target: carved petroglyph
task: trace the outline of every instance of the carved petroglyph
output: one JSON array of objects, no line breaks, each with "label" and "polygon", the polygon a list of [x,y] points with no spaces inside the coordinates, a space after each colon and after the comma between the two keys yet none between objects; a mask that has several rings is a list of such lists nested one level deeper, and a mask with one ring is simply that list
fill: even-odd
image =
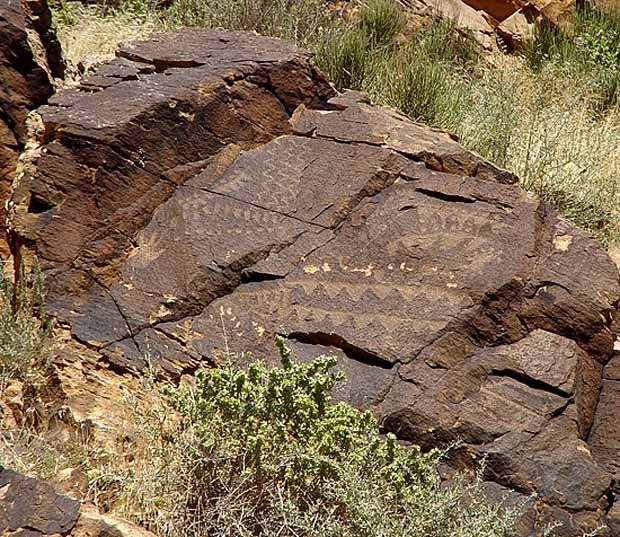
[{"label": "carved petroglyph", "polygon": [[[16,238],[44,258],[50,311],[72,329],[72,336],[118,370],[145,367],[145,352],[172,374],[193,371],[201,362],[245,364],[255,358],[277,360],[272,338],[284,334],[302,360],[324,352],[334,354],[349,378],[341,395],[355,404],[375,410],[385,430],[429,448],[462,438],[462,464],[471,456],[488,455],[488,476],[521,492],[535,490],[543,497],[536,507],[543,517],[552,509],[573,520],[582,515],[594,525],[604,520],[612,479],[587,452],[586,440],[592,427],[598,454],[605,452],[611,412],[596,418],[601,372],[613,350],[616,306],[620,300],[619,274],[601,247],[514,185],[516,178],[460,147],[448,134],[424,128],[389,110],[370,106],[360,94],[341,96],[329,105],[323,100],[332,91],[303,55],[280,41],[236,34],[241,48],[231,47],[221,33],[187,30],[182,39],[125,50],[127,64],[137,53],[144,73],[137,84],[114,81],[101,71],[96,93],[82,92],[42,115],[42,121],[62,135],[41,149],[32,177],[21,177],[14,221]],[[31,193],[48,192],[66,201],[41,214],[27,212]],[[102,115],[92,111],[117,98],[122,107],[106,107]],[[605,380],[603,402],[617,399]],[[155,89],[165,80],[165,88],[142,99],[143,88]],[[568,461],[578,470],[554,470]],[[225,66],[220,68],[210,58],[219,54]],[[186,63],[197,55],[199,65]]]}]

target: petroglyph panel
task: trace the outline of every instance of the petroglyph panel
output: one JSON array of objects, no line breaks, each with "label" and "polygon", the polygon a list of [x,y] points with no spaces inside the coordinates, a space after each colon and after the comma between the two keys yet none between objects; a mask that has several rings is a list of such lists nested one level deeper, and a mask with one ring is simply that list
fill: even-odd
[{"label": "petroglyph panel", "polygon": [[[408,362],[444,332],[459,328],[465,313],[476,308],[476,300],[512,280],[524,268],[520,265],[534,245],[531,236],[514,241],[510,253],[497,247],[510,231],[515,216],[510,212],[487,203],[457,203],[441,198],[441,184],[434,185],[438,197],[419,192],[420,185],[413,182],[395,185],[360,205],[334,238],[307,256],[284,279],[242,286],[233,293],[214,302],[195,321],[196,331],[203,335],[193,343],[200,354],[222,352],[224,330],[230,348],[269,355],[275,333],[291,334],[307,342],[330,344],[336,334],[343,345],[362,350],[388,363]],[[248,335],[261,341],[247,349]]]},{"label": "petroglyph panel", "polygon": [[[344,95],[326,105],[332,90],[303,54],[280,42],[242,34],[180,30],[171,37],[159,36],[151,43],[123,49],[124,60],[104,68],[83,87],[69,91],[41,115],[49,142],[44,144],[15,189],[13,223],[16,245],[43,258],[50,312],[71,327],[74,340],[116,371],[144,368],[147,356],[174,375],[193,371],[199,363],[244,365],[256,357],[276,362],[274,335],[282,333],[303,360],[325,352],[336,354],[349,379],[339,395],[356,406],[374,408],[385,430],[430,449],[460,438],[466,442],[460,463],[475,465],[478,456],[489,454],[488,477],[522,492],[532,489],[542,495],[536,507],[542,518],[552,509],[569,520],[582,515],[592,522],[584,531],[603,521],[617,465],[601,465],[598,460],[617,453],[611,407],[618,399],[613,368],[607,368],[600,404],[601,371],[613,353],[620,293],[618,272],[601,246],[514,185],[516,178],[459,146],[449,134],[417,125],[390,110],[371,106],[361,94]],[[99,113],[97,104],[125,95],[122,106]]]},{"label": "petroglyph panel", "polygon": [[398,172],[407,163],[406,159],[387,149],[360,144],[338,144],[330,141],[291,136],[283,136],[256,150],[247,152],[238,159],[211,189],[215,192],[305,221],[327,227],[336,226],[364,196],[378,193],[397,178]]},{"label": "petroglyph panel", "polygon": [[282,214],[262,209],[228,197],[191,188],[180,188],[175,196],[158,210],[148,227],[137,236],[137,244],[124,265],[122,281],[112,286],[111,291],[130,322],[137,328],[183,314],[184,308],[189,308],[186,314],[216,298],[239,283],[243,270],[268,256],[271,251],[283,248],[311,229],[310,225]]}]

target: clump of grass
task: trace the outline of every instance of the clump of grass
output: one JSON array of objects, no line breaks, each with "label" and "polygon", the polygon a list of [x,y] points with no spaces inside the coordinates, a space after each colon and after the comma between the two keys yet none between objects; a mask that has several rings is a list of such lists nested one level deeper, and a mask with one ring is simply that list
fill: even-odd
[{"label": "clump of grass", "polygon": [[6,467],[28,476],[47,481],[54,481],[66,470],[85,469],[91,467],[88,450],[85,443],[76,438],[51,438],[47,435],[37,433],[22,425],[16,428],[5,427],[0,420],[0,467]]},{"label": "clump of grass", "polygon": [[395,43],[395,38],[404,28],[405,21],[397,4],[390,0],[372,0],[362,8],[357,21],[345,30],[339,29],[324,38],[316,49],[316,61],[319,67],[325,71],[338,89],[350,88],[369,92],[375,101],[395,107],[415,120],[423,121],[431,125],[454,128],[458,125],[465,82],[468,74],[479,61],[478,50],[470,36],[460,33],[453,21],[434,19],[420,29],[404,44]]},{"label": "clump of grass", "polygon": [[420,49],[410,44],[395,57],[376,66],[369,84],[365,89],[376,99],[399,110],[414,120],[423,122],[429,125],[455,129],[461,118],[461,109],[460,104],[463,98],[464,88],[461,82],[444,64],[430,60]]},{"label": "clump of grass", "polygon": [[365,88],[365,83],[373,68],[373,59],[370,55],[376,52],[372,49],[367,33],[355,29],[342,33],[333,29],[329,34],[317,47],[316,63],[328,76],[333,85],[340,90],[345,88],[356,89]]},{"label": "clump of grass", "polygon": [[465,68],[469,71],[476,67],[480,61],[480,51],[475,41],[470,33],[459,28],[457,23],[454,19],[433,18],[430,22],[423,26],[413,35],[412,40],[419,52],[431,61],[457,67]]},{"label": "clump of grass", "polygon": [[13,379],[24,380],[35,375],[45,366],[47,357],[45,352],[52,326],[51,319],[44,314],[42,307],[43,302],[42,277],[40,272],[37,268],[29,275],[25,274],[23,269],[18,270],[14,281],[6,276],[5,272],[1,268],[0,273],[0,391],[6,383]]},{"label": "clump of grass", "polygon": [[374,48],[381,47],[391,47],[395,38],[403,29],[406,23],[406,17],[402,10],[393,0],[369,0],[360,11],[356,25],[360,32],[367,37],[370,46]]},{"label": "clump of grass", "polygon": [[596,111],[603,112],[619,105],[620,101],[620,9],[604,10],[593,8],[585,8],[578,11],[574,25],[570,28],[562,30],[543,25],[536,30],[534,37],[525,47],[524,55],[532,69],[537,72],[550,68],[558,69],[561,76],[574,79],[588,86],[592,93],[591,104]]}]

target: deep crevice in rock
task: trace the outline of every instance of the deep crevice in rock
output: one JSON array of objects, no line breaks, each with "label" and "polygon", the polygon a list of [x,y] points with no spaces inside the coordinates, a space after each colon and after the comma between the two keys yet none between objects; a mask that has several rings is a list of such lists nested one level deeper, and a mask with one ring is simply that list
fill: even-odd
[{"label": "deep crevice in rock", "polygon": [[544,391],[563,398],[572,398],[572,394],[538,379],[535,379],[521,372],[510,369],[493,369],[489,376],[503,378],[509,378],[527,386],[532,389],[537,390]]},{"label": "deep crevice in rock", "polygon": [[268,281],[280,280],[285,278],[285,276],[263,272],[259,272],[251,269],[246,269],[241,274],[241,284],[258,283]]},{"label": "deep crevice in rock", "polygon": [[204,66],[205,63],[194,60],[178,60],[172,59],[162,60],[155,58],[151,59],[143,57],[136,53],[132,53],[123,49],[116,50],[116,57],[126,59],[135,63],[152,65],[157,73],[161,73],[171,68],[192,68]]},{"label": "deep crevice in rock", "polygon": [[391,369],[397,364],[388,361],[377,355],[350,343],[337,334],[321,332],[293,332],[288,334],[281,334],[282,336],[300,343],[338,348],[350,359],[368,365],[385,369]]},{"label": "deep crevice in rock", "polygon": [[455,194],[449,194],[442,192],[432,190],[423,188],[417,188],[416,191],[423,195],[443,201],[454,203],[454,202],[471,204],[476,202],[478,200],[467,197]]},{"label": "deep crevice in rock", "polygon": [[41,214],[50,210],[54,208],[55,205],[35,194],[32,194],[28,205],[28,212],[32,214]]}]

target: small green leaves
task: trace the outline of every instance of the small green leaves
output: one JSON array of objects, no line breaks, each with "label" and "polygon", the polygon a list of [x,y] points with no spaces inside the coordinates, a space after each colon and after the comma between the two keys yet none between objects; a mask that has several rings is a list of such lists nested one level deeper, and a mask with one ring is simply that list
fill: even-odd
[{"label": "small green leaves", "polygon": [[[482,501],[475,503],[475,509],[459,504],[463,489],[441,487],[435,467],[443,454],[435,450],[425,454],[416,446],[402,448],[393,434],[380,436],[376,420],[370,412],[362,412],[343,402],[333,403],[330,392],[345,376],[334,370],[335,357],[322,356],[306,362],[296,362],[283,337],[277,337],[276,342],[280,355],[280,367],[274,367],[263,361],[256,361],[244,369],[229,368],[200,370],[193,388],[167,390],[171,403],[183,418],[179,435],[181,444],[160,458],[168,468],[155,473],[174,477],[161,487],[155,487],[158,498],[162,487],[169,498],[185,497],[186,507],[172,501],[160,503],[174,513],[172,524],[166,523],[166,535],[189,537],[204,536],[252,536],[425,537],[501,537],[510,526],[512,514],[504,516],[499,507],[488,506]],[[481,495],[474,485],[466,490],[468,495]]]}]

